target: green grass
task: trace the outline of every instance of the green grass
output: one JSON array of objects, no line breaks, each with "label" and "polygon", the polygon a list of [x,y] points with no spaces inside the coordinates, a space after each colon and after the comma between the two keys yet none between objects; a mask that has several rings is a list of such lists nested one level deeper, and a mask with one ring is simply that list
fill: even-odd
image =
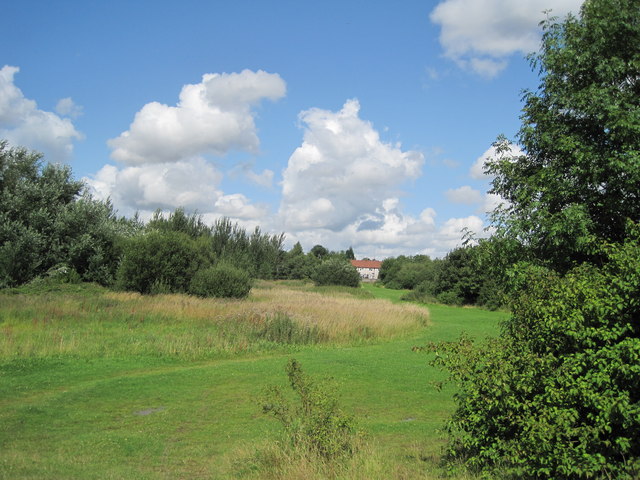
[{"label": "green grass", "polygon": [[374,283],[364,282],[361,285],[361,290],[365,291],[375,298],[379,298],[389,300],[395,303],[402,302],[402,296],[409,292],[409,290],[402,290],[388,289]]},{"label": "green grass", "polygon": [[[398,338],[347,344],[287,345],[233,351],[222,357],[204,356],[194,359],[145,349],[129,352],[122,348],[116,356],[97,350],[84,354],[14,355],[0,358],[0,478],[23,479],[81,478],[85,479],[228,478],[261,478],[261,466],[253,463],[262,448],[280,438],[279,423],[261,414],[258,401],[265,386],[276,384],[286,387],[284,367],[290,357],[298,359],[307,373],[317,377],[334,377],[342,406],[354,414],[371,447],[385,466],[379,478],[431,478],[439,472],[431,459],[436,459],[444,440],[438,430],[453,407],[451,387],[439,392],[429,384],[442,379],[444,375],[428,365],[428,355],[414,352],[411,347],[433,341],[454,339],[463,330],[476,337],[495,334],[503,314],[481,310],[431,305],[431,325]],[[13,332],[33,321],[26,316],[9,319],[3,300],[22,293],[0,294],[0,332],[6,336],[9,323]],[[81,291],[91,303],[108,302],[103,290]],[[98,320],[91,327],[106,345],[114,341],[108,328],[100,329]],[[46,292],[50,301],[63,303],[70,292],[63,290]],[[158,330],[174,323],[183,328],[188,319],[168,317],[158,324]],[[371,295],[392,299],[396,292],[371,287]],[[191,327],[197,331],[200,324],[196,320]],[[367,478],[347,474],[343,478]],[[35,306],[30,315],[39,316]],[[32,292],[34,303],[39,295]]]}]

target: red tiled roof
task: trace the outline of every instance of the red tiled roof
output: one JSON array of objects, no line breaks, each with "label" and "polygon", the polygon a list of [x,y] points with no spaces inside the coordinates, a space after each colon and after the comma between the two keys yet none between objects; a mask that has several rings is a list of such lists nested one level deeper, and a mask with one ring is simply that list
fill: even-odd
[{"label": "red tiled roof", "polygon": [[351,260],[351,263],[354,267],[359,268],[365,268],[380,269],[382,263],[381,261],[373,260]]}]

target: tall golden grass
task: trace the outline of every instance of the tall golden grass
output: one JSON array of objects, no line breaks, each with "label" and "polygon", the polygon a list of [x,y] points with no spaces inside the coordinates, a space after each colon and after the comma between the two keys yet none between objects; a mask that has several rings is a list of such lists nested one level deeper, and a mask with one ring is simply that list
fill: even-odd
[{"label": "tall golden grass", "polygon": [[403,335],[429,325],[428,309],[409,304],[397,305],[385,300],[355,298],[347,293],[310,291],[309,287],[271,282],[260,282],[254,287],[248,299],[240,300],[202,299],[185,295],[167,295],[143,296],[135,293],[98,290],[90,294],[66,293],[28,294],[0,294],[0,357],[57,355],[55,354],[102,355],[137,354],[205,358],[227,354],[276,348],[274,337],[265,334],[273,318],[286,318],[289,327],[314,333],[303,337],[331,343],[351,343]]}]

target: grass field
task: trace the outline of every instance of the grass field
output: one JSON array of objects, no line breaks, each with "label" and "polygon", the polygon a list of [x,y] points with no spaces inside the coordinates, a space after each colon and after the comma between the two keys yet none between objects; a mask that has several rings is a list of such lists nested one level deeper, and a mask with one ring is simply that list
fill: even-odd
[{"label": "grass field", "polygon": [[444,440],[438,430],[453,407],[451,388],[438,392],[429,383],[444,378],[442,373],[428,366],[428,356],[413,352],[411,347],[431,341],[455,339],[463,329],[476,338],[495,334],[503,314],[476,309],[399,303],[400,293],[370,285],[351,294],[339,289],[320,289],[297,283],[262,282],[255,286],[249,299],[242,301],[201,300],[182,296],[140,296],[107,291],[94,286],[63,286],[59,288],[0,292],[0,478],[35,479],[316,478],[327,477],[326,470],[276,454],[281,436],[279,423],[261,413],[259,403],[263,390],[270,385],[287,385],[283,366],[294,356],[314,378],[333,376],[342,407],[355,416],[365,439],[364,453],[332,475],[336,478],[435,478],[439,473],[436,461]]}]

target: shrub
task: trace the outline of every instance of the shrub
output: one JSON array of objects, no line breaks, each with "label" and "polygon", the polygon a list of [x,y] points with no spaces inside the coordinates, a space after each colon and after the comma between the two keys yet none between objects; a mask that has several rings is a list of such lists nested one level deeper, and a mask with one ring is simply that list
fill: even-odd
[{"label": "shrub", "polygon": [[358,287],[360,284],[360,276],[356,269],[348,262],[342,259],[331,258],[318,265],[313,275],[313,279],[316,284],[320,286],[325,285],[338,285],[352,287]]},{"label": "shrub", "polygon": [[401,297],[402,300],[419,302],[424,303],[437,303],[438,301],[433,294],[432,282],[428,281],[420,283],[412,290]]},{"label": "shrub", "polygon": [[438,302],[448,305],[458,306],[462,306],[464,302],[462,297],[458,293],[454,291],[445,291],[439,294],[438,293],[437,298]]},{"label": "shrub", "polygon": [[128,240],[125,245],[123,258],[118,269],[117,285],[122,289],[137,291],[144,294],[153,293],[186,292],[194,274],[202,264],[208,264],[210,259],[206,244],[202,240],[194,239],[183,233],[170,231],[163,232],[157,231],[152,231]]},{"label": "shrub", "polygon": [[638,327],[640,312],[640,246],[637,238],[606,249],[609,262],[602,267],[583,264],[563,277],[546,269],[529,267],[521,271],[523,290],[513,305],[513,316],[505,325],[501,337],[476,348],[466,338],[455,344],[437,346],[436,362],[447,366],[462,389],[457,395],[458,407],[448,427],[453,438],[448,450],[451,457],[463,459],[468,466],[478,470],[498,469],[515,478],[604,478],[633,479],[640,475],[640,371],[640,331]]},{"label": "shrub", "polygon": [[251,288],[251,279],[247,273],[232,266],[224,264],[218,264],[218,265],[197,271],[191,281],[189,288],[189,293],[202,297],[241,298],[248,296]]},{"label": "shrub", "polygon": [[292,447],[300,448],[317,455],[326,460],[335,460],[341,457],[350,456],[355,452],[357,435],[354,419],[341,411],[330,387],[316,382],[303,372],[300,365],[295,359],[291,359],[286,366],[286,371],[291,387],[298,397],[299,403],[295,405],[286,400],[281,390],[277,387],[268,388],[262,408],[264,413],[272,415],[282,423]]}]

